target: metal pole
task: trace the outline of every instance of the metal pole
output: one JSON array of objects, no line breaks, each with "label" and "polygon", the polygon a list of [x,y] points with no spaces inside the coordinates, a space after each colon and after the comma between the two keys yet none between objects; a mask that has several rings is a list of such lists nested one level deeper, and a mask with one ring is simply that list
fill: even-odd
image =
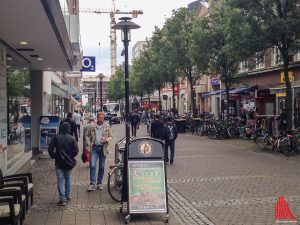
[{"label": "metal pole", "polygon": [[100,110],[102,113],[103,109],[103,94],[102,96],[103,89],[103,85],[102,87],[103,83],[103,79],[101,75],[100,80]]},{"label": "metal pole", "polygon": [[[124,39],[125,55],[125,105],[126,123],[126,143],[129,143],[130,139],[130,135],[129,118],[129,79],[128,60],[128,43],[129,45],[128,36],[128,27],[125,27],[123,31],[124,35]],[[126,153],[127,151],[127,144],[126,146]]]},{"label": "metal pole", "polygon": [[94,107],[94,112],[96,115],[96,110],[97,100],[96,96],[96,92],[95,90],[94,97],[95,95],[94,104],[95,104]]},{"label": "metal pole", "polygon": [[292,75],[292,129],[294,129],[294,122],[295,124],[294,117],[294,103],[295,99],[293,98],[295,98],[294,93],[294,75]]},{"label": "metal pole", "polygon": [[220,88],[219,103],[219,112],[223,120],[222,109],[222,95],[221,91],[222,85],[220,77],[219,79],[220,84]]}]

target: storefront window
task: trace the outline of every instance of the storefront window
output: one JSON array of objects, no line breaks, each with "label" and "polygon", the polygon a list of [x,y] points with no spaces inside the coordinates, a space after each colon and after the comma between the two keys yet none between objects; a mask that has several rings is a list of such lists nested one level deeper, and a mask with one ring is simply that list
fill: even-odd
[{"label": "storefront window", "polygon": [[8,147],[7,156],[8,168],[9,168],[23,158],[25,154],[29,153],[31,150],[31,110],[30,87],[30,79],[29,68],[27,62],[18,56],[18,55],[8,51],[7,58],[8,56],[7,65],[7,97],[7,129],[7,139]]}]

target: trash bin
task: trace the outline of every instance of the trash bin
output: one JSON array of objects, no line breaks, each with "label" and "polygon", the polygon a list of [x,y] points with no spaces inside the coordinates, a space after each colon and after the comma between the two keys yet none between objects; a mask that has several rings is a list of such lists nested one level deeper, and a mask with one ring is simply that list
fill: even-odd
[{"label": "trash bin", "polygon": [[175,122],[177,129],[178,133],[185,133],[186,131],[186,119],[176,119]]}]

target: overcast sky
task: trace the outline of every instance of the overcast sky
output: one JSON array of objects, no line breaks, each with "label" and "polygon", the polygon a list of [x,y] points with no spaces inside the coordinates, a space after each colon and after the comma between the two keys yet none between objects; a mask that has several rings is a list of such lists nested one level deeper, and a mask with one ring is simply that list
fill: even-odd
[{"label": "overcast sky", "polygon": [[[181,7],[185,7],[194,0],[115,0],[116,9],[121,11],[142,10],[144,14],[137,17],[132,20],[135,23],[141,26],[141,28],[137,30],[133,30],[131,34],[132,39],[129,45],[129,56],[131,60],[131,50],[133,45],[138,41],[144,41],[147,37],[150,38],[156,24],[161,29],[166,19],[170,17],[173,9],[177,9]],[[96,74],[101,73],[106,75],[110,75],[110,41],[109,37],[110,33],[110,18],[108,14],[80,13],[80,19],[81,41],[84,56],[96,56]],[[97,8],[110,10],[112,7],[112,0],[80,0],[80,8]],[[120,36],[120,31],[117,31],[117,55],[118,57],[117,66],[124,61],[124,57],[120,56],[123,46]],[[94,74],[92,73],[84,73],[87,74]],[[116,18],[120,17],[118,14]],[[100,47],[98,46],[100,41]]]}]

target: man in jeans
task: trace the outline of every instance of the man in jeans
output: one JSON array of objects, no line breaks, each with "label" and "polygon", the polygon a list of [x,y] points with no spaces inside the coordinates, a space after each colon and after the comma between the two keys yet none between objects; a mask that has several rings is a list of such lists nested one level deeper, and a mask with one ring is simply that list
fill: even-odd
[{"label": "man in jeans", "polygon": [[68,122],[63,122],[60,127],[60,133],[53,138],[50,143],[48,150],[50,157],[55,159],[55,164],[57,180],[57,186],[59,194],[60,199],[58,203],[59,206],[65,206],[67,201],[71,201],[71,171],[77,163],[75,158],[79,151],[78,145],[74,137],[69,134],[70,130],[70,126]]},{"label": "man in jeans", "polygon": [[[109,152],[109,143],[112,138],[112,134],[110,125],[104,122],[105,115],[102,111],[97,114],[97,123],[89,127],[86,132],[85,136],[85,140],[86,146],[91,148],[91,152],[90,173],[90,184],[88,187],[87,191],[94,191],[97,187],[99,190],[103,190],[102,181],[104,173],[105,163],[106,157]],[[96,173],[97,162],[99,158],[99,162],[98,177]],[[97,186],[96,183],[96,177],[97,179]]]},{"label": "man in jeans", "polygon": [[174,163],[175,147],[175,141],[177,137],[178,134],[176,125],[172,121],[172,117],[168,117],[167,120],[167,122],[164,127],[164,131],[165,147],[165,162],[169,162],[168,151],[169,146],[170,148],[170,164],[172,164]]}]

